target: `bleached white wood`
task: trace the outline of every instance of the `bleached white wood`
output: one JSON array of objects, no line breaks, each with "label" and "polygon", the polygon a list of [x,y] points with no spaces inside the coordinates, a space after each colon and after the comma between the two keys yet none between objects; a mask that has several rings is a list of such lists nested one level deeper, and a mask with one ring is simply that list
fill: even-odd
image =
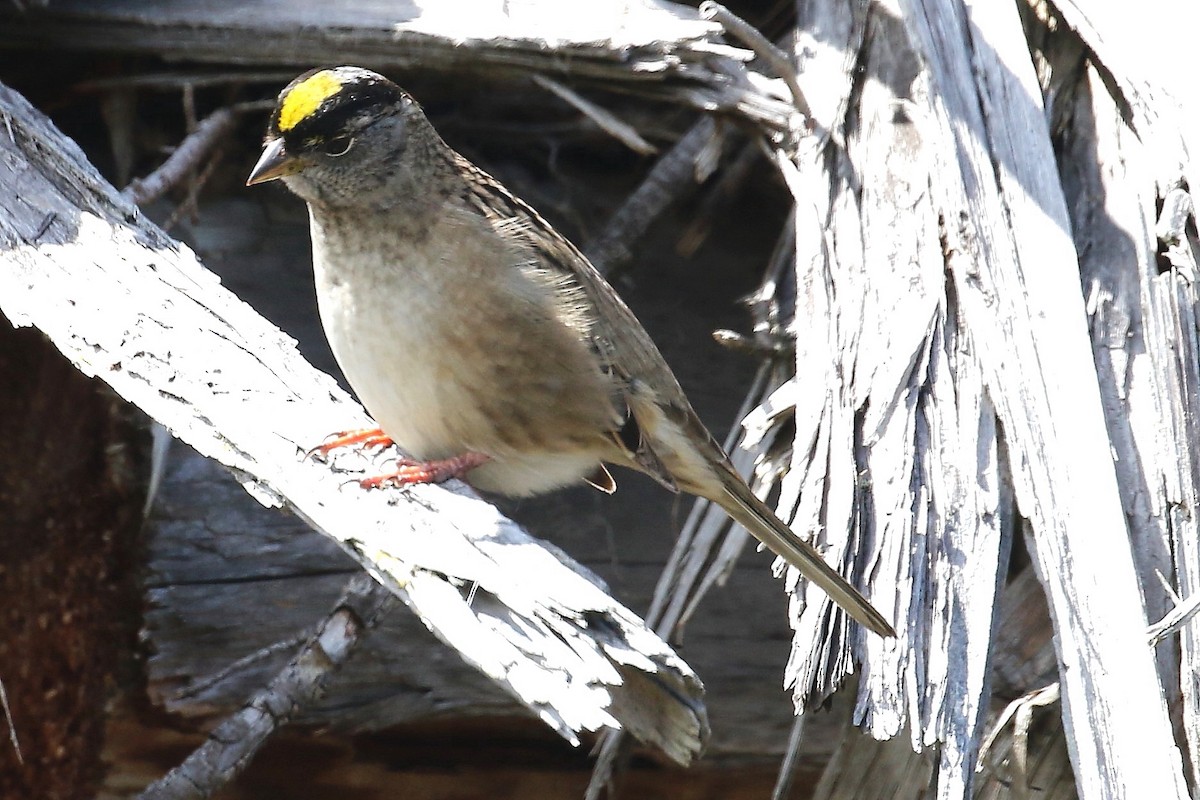
[{"label": "bleached white wood", "polygon": [[475,61],[475,67],[550,66],[554,51],[573,51],[576,57],[595,62],[593,69],[624,62],[635,72],[654,74],[678,67],[674,50],[710,38],[719,28],[682,5],[656,0],[604,0],[582,5],[522,1],[510,2],[437,3],[414,0],[354,0],[333,4],[304,0],[250,4],[229,0],[156,0],[133,3],[117,0],[65,0],[29,14],[6,8],[6,39],[11,42],[73,41],[76,48],[162,53],[224,63],[386,63],[399,67],[419,65],[426,69],[461,68]]},{"label": "bleached white wood", "polygon": [[[861,670],[856,718],[873,737],[906,739],[908,752],[938,746],[935,770],[901,770],[911,792],[932,778],[944,797],[965,796],[971,783],[976,732],[986,701],[992,619],[1008,552],[1000,525],[996,415],[983,390],[981,365],[958,321],[958,301],[946,291],[938,212],[929,189],[933,150],[954,148],[925,123],[930,92],[894,6],[873,6],[864,19],[861,50],[851,36],[839,50],[832,35],[846,31],[849,11],[838,3],[808,3],[805,24],[817,33],[801,35],[797,51],[803,67],[826,85],[844,85],[845,99],[817,102],[816,107],[844,109],[829,123],[832,143],[823,161],[797,160],[806,189],[794,192],[800,210],[816,205],[816,228],[828,231],[823,240],[810,232],[800,260],[813,278],[799,281],[799,363],[793,397],[799,427],[792,474],[783,480],[783,498],[796,498],[798,528],[820,531],[833,552],[854,554],[875,602],[901,623],[897,642],[866,640],[841,652],[818,606],[799,607],[789,675],[799,700],[809,691],[825,694],[849,673]],[[875,755],[850,734],[840,748],[831,797],[872,797],[901,777],[859,780]],[[831,193],[824,224],[817,195]],[[859,86],[850,76],[866,69]]]},{"label": "bleached white wood", "polygon": [[1132,786],[1147,797],[1186,797],[1180,755],[1174,742],[1153,657],[1145,641],[1146,622],[1110,451],[1079,281],[1078,265],[1035,75],[1015,8],[1001,4],[906,0],[901,4],[936,86],[934,124],[952,135],[956,158],[940,163],[933,189],[947,224],[946,247],[967,330],[979,351],[986,386],[1004,427],[1019,506],[1033,521],[1032,547],[1054,619],[1062,679],[1064,719],[1081,797],[1124,797]]},{"label": "bleached white wood", "polygon": [[725,59],[737,65],[753,57],[748,51],[723,43],[718,24],[700,18],[695,8],[662,0],[598,0],[586,3],[546,2],[542,0],[427,2],[412,0],[346,0],[335,3],[307,0],[247,4],[241,0],[61,0],[29,14],[0,4],[0,44],[75,50],[134,53],[226,64],[308,66],[350,63],[393,73],[414,69],[495,79],[544,72],[591,81],[607,89],[617,87],[705,109],[733,111],[786,134],[792,107],[782,80],[769,93],[743,84],[744,75],[723,66]]},{"label": "bleached white wood", "polygon": [[[1069,103],[1058,112],[1074,128],[1089,127],[1092,136],[1070,135],[1063,180],[1077,239],[1101,385],[1122,495],[1149,619],[1155,622],[1173,609],[1176,601],[1161,584],[1164,577],[1186,604],[1200,596],[1200,526],[1192,510],[1200,506],[1200,463],[1197,456],[1200,372],[1196,299],[1197,254],[1194,235],[1185,228],[1194,222],[1197,170],[1185,144],[1196,144],[1195,107],[1188,97],[1172,98],[1163,91],[1162,60],[1147,57],[1146,43],[1160,44],[1159,30],[1129,23],[1119,7],[1102,3],[1081,4],[1068,0],[1056,8],[1091,56]],[[1200,691],[1196,679],[1200,657],[1195,623],[1154,645],[1169,704],[1180,706],[1193,786],[1200,775]]]}]

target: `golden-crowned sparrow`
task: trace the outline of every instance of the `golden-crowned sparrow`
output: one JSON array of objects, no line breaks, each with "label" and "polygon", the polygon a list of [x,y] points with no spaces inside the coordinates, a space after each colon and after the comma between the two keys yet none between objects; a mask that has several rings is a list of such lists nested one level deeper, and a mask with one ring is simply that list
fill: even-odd
[{"label": "golden-crowned sparrow", "polygon": [[479,489],[517,496],[536,494],[584,480],[609,492],[614,488],[604,462],[641,470],[669,488],[707,497],[828,593],[857,620],[880,635],[895,636],[887,620],[751,492],[695,414],[669,367],[635,317],[584,256],[532,209],[444,143],[413,98],[384,77],[364,69],[346,66],[307,72],[285,87],[270,118],[263,154],[248,179],[248,185],[279,179],[308,203],[319,310],[335,358],[380,429],[344,437],[335,443],[392,440],[416,459],[364,485],[420,482],[461,475]]}]

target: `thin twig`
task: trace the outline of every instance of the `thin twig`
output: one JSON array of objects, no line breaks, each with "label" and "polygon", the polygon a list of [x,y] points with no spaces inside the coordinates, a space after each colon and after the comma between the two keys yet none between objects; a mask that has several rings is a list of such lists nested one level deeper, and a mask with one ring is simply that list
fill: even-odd
[{"label": "thin twig", "polygon": [[198,204],[200,192],[214,172],[223,155],[223,150],[217,149],[202,171],[189,182],[188,191],[186,197],[174,210],[162,227],[165,232],[170,232],[179,221],[186,215],[192,215],[193,219],[198,215]]},{"label": "thin twig", "polygon": [[609,274],[631,258],[630,245],[644,234],[653,220],[689,187],[695,184],[695,160],[716,133],[716,123],[707,115],[693,125],[681,139],[657,161],[640,186],[629,196],[587,248],[587,256],[600,271]]},{"label": "thin twig", "polygon": [[789,734],[789,738],[784,757],[772,794],[772,800],[787,800],[791,795],[791,791],[800,762],[800,749],[804,734],[805,724],[807,719],[804,714],[799,714],[794,719]]},{"label": "thin twig", "polygon": [[292,637],[272,643],[230,663],[215,673],[195,682],[175,693],[173,697],[175,701],[196,697],[236,673],[249,667],[258,662],[266,661],[281,652],[298,648],[317,633],[315,628],[303,631]]},{"label": "thin twig", "polygon": [[145,178],[134,180],[121,194],[136,204],[142,205],[151,202],[164,194],[173,186],[183,180],[214,149],[218,142],[232,132],[237,122],[237,115],[229,108],[221,108],[197,124],[195,130],[187,135],[165,162]]},{"label": "thin twig", "polygon": [[195,86],[189,82],[182,85],[182,102],[185,119],[185,127],[189,135],[194,132],[198,124],[195,101]]},{"label": "thin twig", "polygon": [[714,223],[721,211],[731,200],[744,183],[752,167],[761,156],[761,150],[753,143],[746,143],[740,149],[736,156],[730,160],[717,181],[707,192],[695,214],[690,219],[684,231],[677,240],[676,252],[685,257],[689,257],[695,253],[711,233]]},{"label": "thin twig", "polygon": [[699,6],[699,13],[703,18],[719,22],[727,31],[740,40],[765,62],[784,80],[792,96],[793,103],[797,111],[807,120],[811,120],[812,116],[810,107],[800,86],[795,67],[791,59],[786,53],[771,42],[759,31],[719,3],[708,0]]},{"label": "thin twig", "polygon": [[712,337],[717,344],[734,351],[761,358],[781,358],[786,356],[795,349],[795,341],[793,337],[783,333],[761,334],[749,335],[726,329],[719,329],[713,332]]},{"label": "thin twig", "polygon": [[652,155],[658,152],[656,147],[644,139],[634,127],[616,117],[613,113],[583,97],[568,87],[548,77],[535,74],[533,78],[534,82],[556,95],[574,107],[590,119],[602,130],[615,138],[633,151],[643,155]]},{"label": "thin twig", "polygon": [[1167,637],[1176,633],[1200,612],[1200,593],[1196,593],[1182,601],[1176,596],[1176,605],[1159,621],[1148,628],[1147,634],[1151,646],[1155,646]]},{"label": "thin twig", "polygon": [[617,776],[626,771],[632,754],[631,742],[625,732],[609,729],[602,732],[593,751],[595,758],[591,778],[585,791],[584,800],[599,800],[603,796],[614,797],[617,793]]},{"label": "thin twig", "polygon": [[9,738],[15,752],[18,763],[24,764],[23,756],[20,747],[15,724],[12,715],[5,688],[2,679],[0,679],[0,707],[2,707],[9,734]]},{"label": "thin twig", "polygon": [[232,132],[241,113],[268,108],[273,105],[273,101],[264,102],[244,103],[220,109],[199,122],[193,132],[187,135],[167,160],[148,176],[133,181],[121,194],[135,204],[146,204],[161,196],[172,187],[181,181],[216,147],[219,142]]},{"label": "thin twig", "polygon": [[396,600],[391,593],[365,573],[358,573],[347,585],[334,610],[304,647],[272,681],[237,713],[227,719],[211,732],[207,740],[180,765],[139,795],[139,800],[197,800],[210,797],[243,771],[271,734],[301,710],[308,707],[320,697],[330,676],[351,654],[363,635]]},{"label": "thin twig", "polygon": [[105,91],[115,88],[141,88],[164,91],[175,91],[188,84],[196,88],[231,85],[286,83],[296,75],[294,69],[284,71],[264,71],[208,73],[198,72],[194,73],[180,72],[128,75],[93,79],[82,82],[75,86],[76,90],[86,92]]},{"label": "thin twig", "polygon": [[1059,683],[1055,682],[1046,686],[1028,693],[1012,701],[1000,714],[980,746],[977,758],[976,772],[981,772],[992,747],[1010,720],[1014,720],[1013,747],[1015,765],[1019,773],[1024,775],[1026,764],[1022,748],[1027,748],[1027,738],[1030,717],[1033,708],[1047,706],[1059,701],[1061,696]]}]

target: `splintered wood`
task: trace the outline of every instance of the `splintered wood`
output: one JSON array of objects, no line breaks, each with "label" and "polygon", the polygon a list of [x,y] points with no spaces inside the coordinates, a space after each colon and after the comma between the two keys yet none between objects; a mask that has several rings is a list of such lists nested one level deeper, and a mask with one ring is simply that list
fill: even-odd
[{"label": "splintered wood", "polygon": [[[795,527],[817,532],[835,560],[854,550],[870,596],[887,613],[892,602],[902,639],[897,643],[839,641],[819,600],[798,605],[791,677],[799,700],[824,693],[858,670],[859,719],[876,738],[908,735],[914,750],[934,746],[932,774],[902,766],[885,778],[947,798],[971,796],[980,727],[986,718],[998,592],[1004,587],[1014,513],[1029,518],[1027,545],[1045,590],[1056,637],[1065,737],[1081,797],[1118,797],[1134,786],[1148,797],[1186,797],[1182,758],[1164,699],[1184,691],[1184,729],[1195,754],[1194,691],[1166,652],[1157,660],[1145,632],[1168,608],[1156,575],[1176,575],[1181,596],[1195,594],[1195,525],[1172,511],[1192,504],[1197,486],[1190,406],[1197,375],[1193,240],[1180,233],[1158,240],[1153,213],[1186,188],[1187,158],[1175,130],[1148,110],[1170,105],[1129,74],[1105,81],[1103,47],[1091,63],[1075,35],[1042,20],[1025,31],[1015,7],[915,0],[893,4],[809,3],[796,48],[802,71],[821,92],[845,85],[847,102],[814,101],[819,127],[844,146],[796,159],[790,183],[797,200],[798,362],[794,386],[776,391],[769,415],[791,407],[797,424],[792,468],[781,484],[783,509],[795,508]],[[818,797],[878,797],[879,782],[859,783],[852,776],[873,772],[879,752],[846,744],[852,754],[836,758]],[[832,78],[853,52],[866,79],[853,88]],[[1033,772],[1007,771],[1014,796],[1024,796]],[[1064,151],[1054,151],[1042,92],[1057,102],[1049,116]],[[1172,268],[1156,275],[1154,253],[1169,244]],[[1028,743],[1017,734],[1007,743],[1018,762]],[[1014,762],[992,752],[988,768]],[[1164,408],[1173,441],[1162,440]]]}]

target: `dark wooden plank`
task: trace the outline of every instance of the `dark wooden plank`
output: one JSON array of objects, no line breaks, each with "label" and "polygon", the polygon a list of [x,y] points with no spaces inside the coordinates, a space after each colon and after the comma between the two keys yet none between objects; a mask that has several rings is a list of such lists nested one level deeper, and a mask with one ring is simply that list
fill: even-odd
[{"label": "dark wooden plank", "polygon": [[0,714],[0,795],[6,798],[93,797],[103,770],[99,752],[104,734],[106,705],[112,684],[129,674],[136,622],[128,609],[137,607],[136,571],[139,527],[148,465],[149,440],[140,417],[98,381],[83,377],[38,331],[15,329],[0,317],[0,537],[0,677],[4,702]]}]

